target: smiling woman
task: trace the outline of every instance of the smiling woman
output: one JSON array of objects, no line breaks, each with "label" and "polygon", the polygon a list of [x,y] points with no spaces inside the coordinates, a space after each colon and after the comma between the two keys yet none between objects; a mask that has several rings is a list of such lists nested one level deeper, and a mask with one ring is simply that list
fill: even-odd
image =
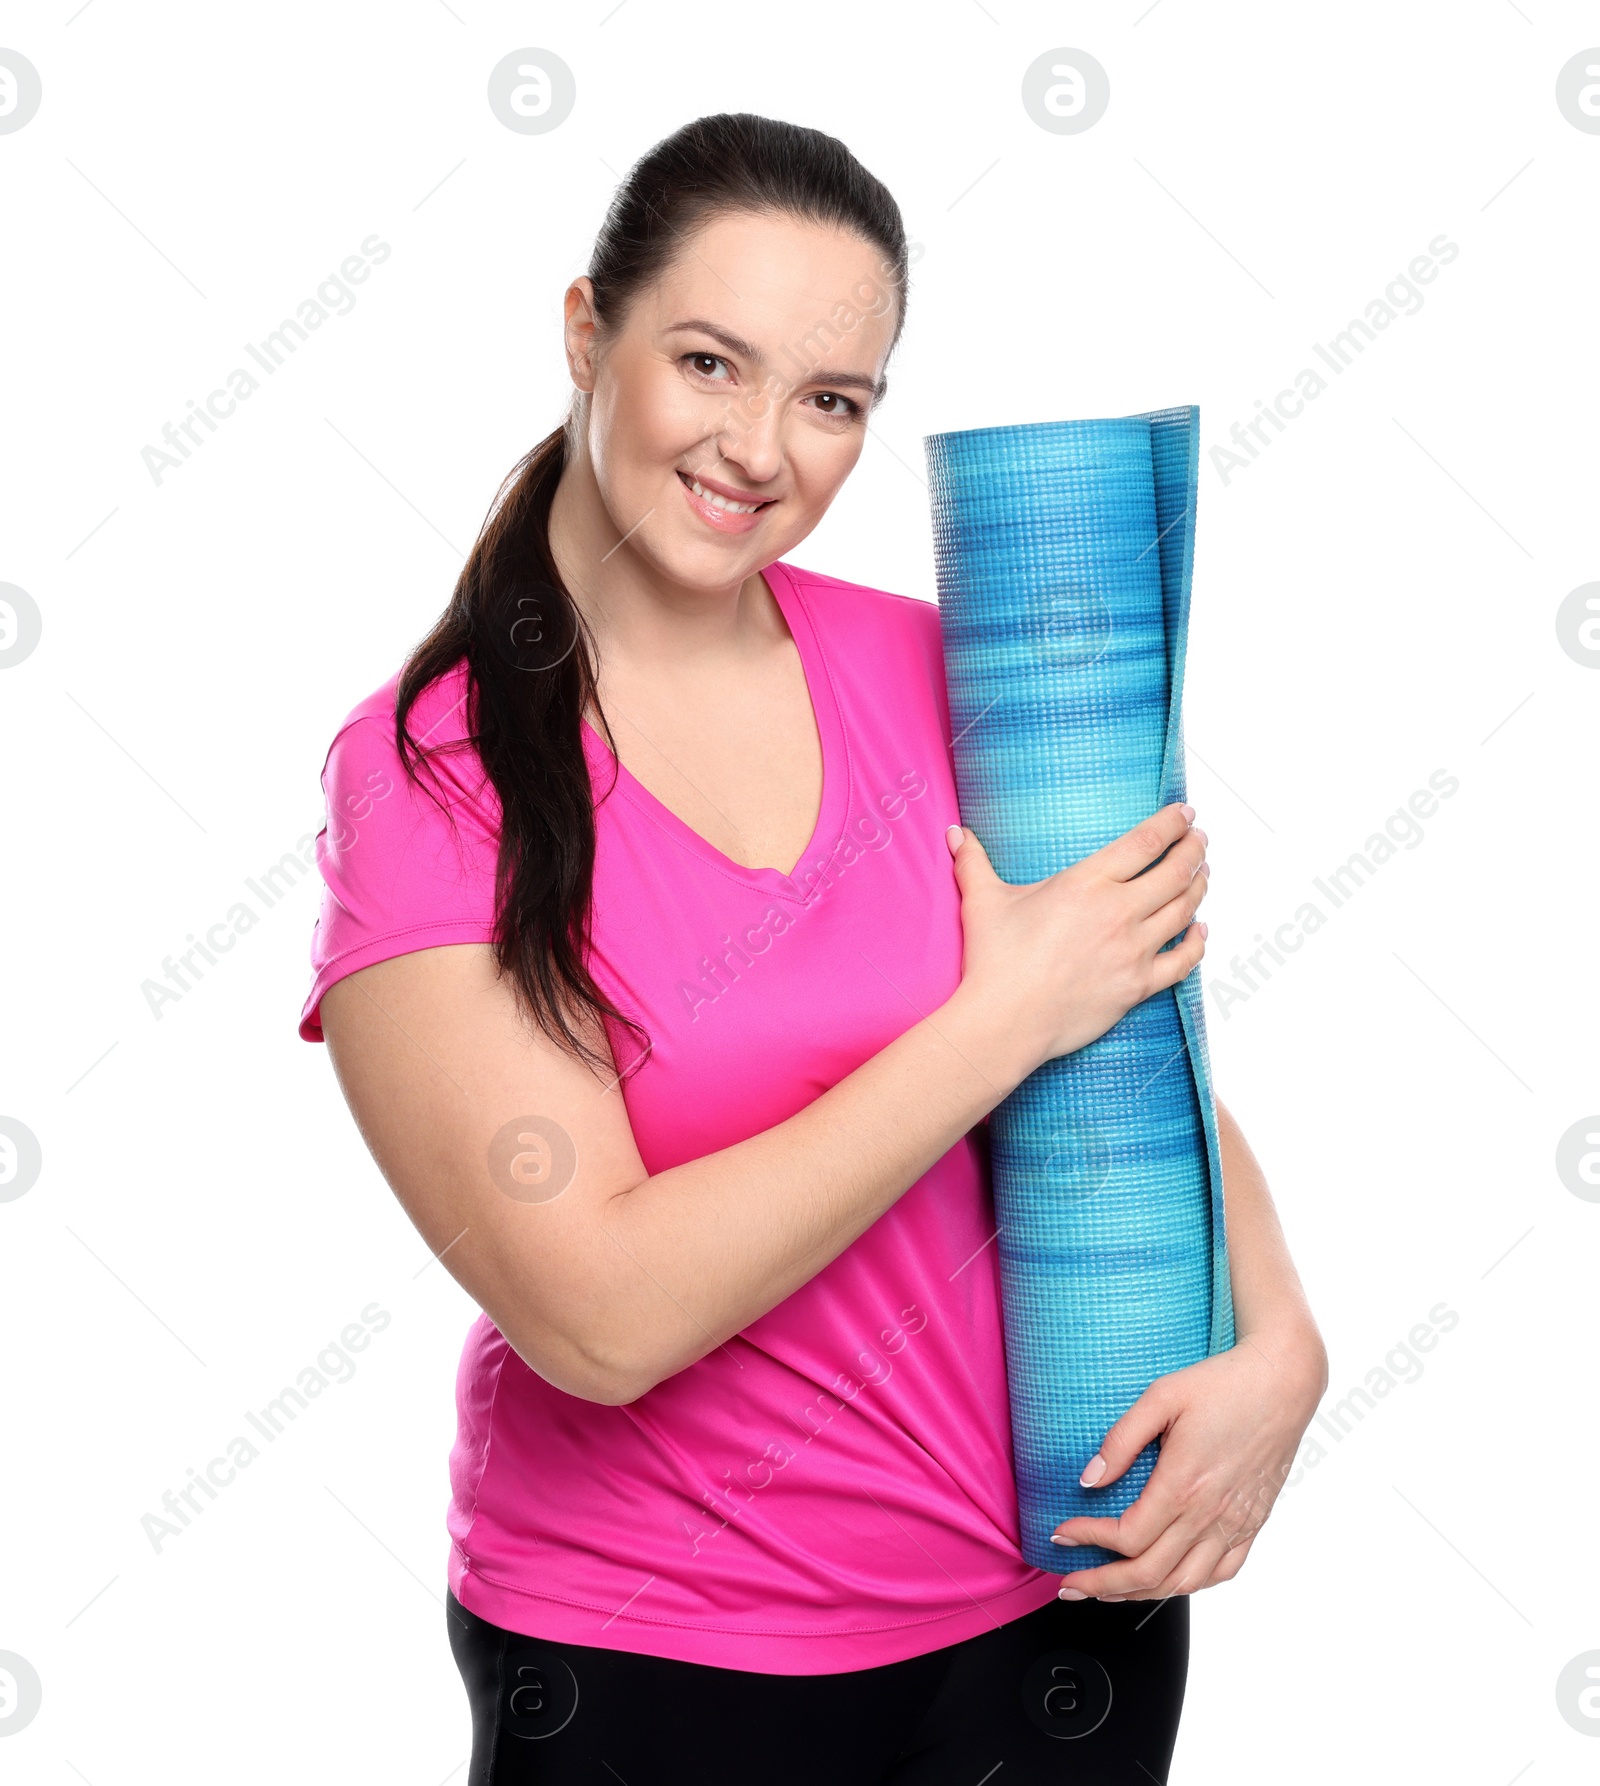
[{"label": "smiling woman", "polygon": [[[564,293],[570,414],[517,468],[481,531],[444,616],[399,672],[348,714],[323,767],[330,815],[380,773],[395,787],[354,832],[335,820],[317,843],[325,890],[300,1034],[326,1041],[361,1135],[426,1243],[481,1307],[460,1360],[450,1513],[449,1632],[473,1714],[472,1782],[762,1778],[851,1785],[1058,1780],[1066,1736],[1082,1783],[1164,1779],[1184,1693],[1188,1585],[1164,1611],[1057,1597],[1058,1578],[1021,1560],[984,1119],[1039,1064],[1084,1046],[1201,958],[1204,836],[1175,804],[1076,866],[1033,886],[1004,886],[957,815],[937,608],[791,564],[855,468],[904,318],[909,252],[895,200],[838,140],[798,126],[742,114],[698,119],[649,151],[618,189],[587,270]],[[1267,1339],[1287,1335],[1296,1312],[1280,1271],[1273,1293],[1240,1299]],[[915,1347],[859,1394],[861,1375],[916,1331]]]}]

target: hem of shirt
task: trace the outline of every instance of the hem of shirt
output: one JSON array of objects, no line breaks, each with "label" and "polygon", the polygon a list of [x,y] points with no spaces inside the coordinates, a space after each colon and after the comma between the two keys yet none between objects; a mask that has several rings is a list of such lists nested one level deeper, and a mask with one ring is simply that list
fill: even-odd
[{"label": "hem of shirt", "polygon": [[483,1574],[452,1541],[447,1583],[461,1604],[482,1619],[531,1639],[583,1645],[748,1672],[803,1675],[858,1671],[923,1655],[978,1635],[1037,1610],[1059,1594],[1059,1577],[1044,1572],[999,1595],[933,1617],[844,1631],[774,1631],[710,1625],[691,1625],[561,1599]]},{"label": "hem of shirt", "polygon": [[[494,927],[479,920],[442,920],[409,926],[372,938],[325,963],[318,973],[302,1011],[299,1028],[300,1037],[309,1042],[324,1042],[320,1019],[320,1001],[332,984],[360,969],[403,954],[456,943],[494,941]],[[398,949],[391,946],[397,939],[424,935],[428,938]]]}]

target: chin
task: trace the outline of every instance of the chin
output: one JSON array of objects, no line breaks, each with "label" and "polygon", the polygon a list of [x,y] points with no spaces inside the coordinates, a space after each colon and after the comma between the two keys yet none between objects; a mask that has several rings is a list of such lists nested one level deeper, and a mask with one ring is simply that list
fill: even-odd
[{"label": "chin", "polygon": [[662,574],[681,586],[714,588],[738,582],[780,558],[810,530],[764,521],[743,534],[715,535],[693,516],[672,517],[658,530],[647,525],[635,536],[643,553]]},{"label": "chin", "polygon": [[653,542],[645,554],[663,577],[682,587],[723,588],[734,582],[740,582],[784,554],[782,547],[775,549],[764,534],[759,532],[736,539],[706,541],[678,539],[665,543]]}]

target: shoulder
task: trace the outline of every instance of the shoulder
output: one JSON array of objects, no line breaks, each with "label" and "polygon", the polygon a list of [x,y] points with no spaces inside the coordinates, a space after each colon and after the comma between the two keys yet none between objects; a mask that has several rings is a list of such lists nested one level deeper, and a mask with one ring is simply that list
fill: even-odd
[{"label": "shoulder", "polygon": [[902,639],[924,653],[931,646],[937,653],[940,639],[938,606],[935,602],[845,580],[780,560],[774,568],[786,574],[801,592],[810,614],[828,636],[867,648]]},{"label": "shoulder", "polygon": [[[408,733],[426,748],[440,744],[460,745],[468,742],[470,730],[467,715],[468,677],[464,660],[418,691],[405,720]],[[329,748],[329,755],[345,744],[360,752],[381,754],[386,747],[391,757],[396,756],[396,719],[401,671],[396,671],[388,680],[356,703],[336,726]]]},{"label": "shoulder", "polygon": [[828,608],[856,611],[902,625],[924,624],[927,616],[937,622],[938,608],[934,602],[854,582],[781,560],[774,567],[803,588],[808,597]]},{"label": "shoulder", "polygon": [[829,668],[842,699],[859,709],[893,711],[902,725],[912,723],[906,716],[923,710],[938,723],[946,740],[950,730],[940,614],[937,603],[853,582],[780,561],[775,568],[786,575],[824,648]]},{"label": "shoulder", "polygon": [[301,1015],[300,1036],[310,1041],[322,1040],[318,1005],[325,989],[346,974],[396,954],[449,943],[492,940],[494,933],[494,881],[500,813],[498,801],[470,738],[466,715],[468,680],[464,663],[421,690],[406,717],[406,731],[425,754],[421,766],[410,751],[403,759],[395,737],[399,673],[353,706],[335,731],[320,773],[327,815],[316,840],[316,862],[325,887],[312,942],[313,987]]},{"label": "shoulder", "polygon": [[444,856],[450,838],[458,848],[461,832],[484,844],[497,833],[500,815],[497,795],[473,743],[468,716],[469,679],[464,661],[419,690],[404,718],[410,747],[402,753],[396,731],[400,672],[357,703],[341,721],[328,748],[320,776],[327,816],[319,856],[326,878],[330,871],[394,873],[403,857],[409,869],[418,859]]},{"label": "shoulder", "polygon": [[[418,691],[405,717],[405,730],[425,758],[427,779],[455,798],[475,799],[482,793],[487,779],[472,742],[468,710],[469,680],[464,660]],[[400,753],[397,729],[397,705],[401,675],[399,671],[355,704],[338,724],[324,759],[322,778],[331,803],[337,790],[359,792],[363,785],[378,776],[406,777],[408,764],[417,764],[417,752]]]}]

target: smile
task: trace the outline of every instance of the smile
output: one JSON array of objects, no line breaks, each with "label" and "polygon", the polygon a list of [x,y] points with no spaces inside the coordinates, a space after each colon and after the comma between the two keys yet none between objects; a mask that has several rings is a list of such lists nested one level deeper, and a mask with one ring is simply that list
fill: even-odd
[{"label": "smile", "polygon": [[708,522],[724,530],[735,528],[741,531],[752,523],[761,511],[771,506],[776,499],[758,499],[754,501],[742,501],[706,486],[696,477],[680,470],[677,474],[693,506]]},{"label": "smile", "polygon": [[735,502],[733,497],[723,497],[720,492],[707,489],[697,477],[692,477],[686,472],[679,472],[679,477],[683,480],[689,494],[711,504],[712,509],[724,509],[730,514],[756,514],[775,503],[776,497],[765,497],[755,502]]}]

